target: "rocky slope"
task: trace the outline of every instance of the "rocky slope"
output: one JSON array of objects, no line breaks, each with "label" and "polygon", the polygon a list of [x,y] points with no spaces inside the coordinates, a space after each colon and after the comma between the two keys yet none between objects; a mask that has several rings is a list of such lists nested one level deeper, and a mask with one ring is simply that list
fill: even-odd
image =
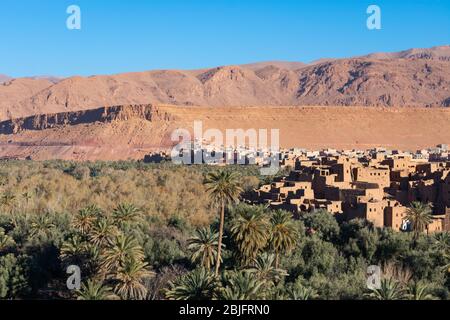
[{"label": "rocky slope", "polygon": [[440,143],[450,144],[450,108],[402,108],[313,106],[309,107],[199,107],[161,106],[143,105],[141,106],[122,106],[111,108],[102,108],[80,112],[44,115],[27,119],[16,119],[13,127],[16,134],[11,134],[12,121],[0,123],[3,133],[0,131],[0,158],[29,158],[38,160],[55,159],[78,160],[113,160],[142,159],[147,154],[153,151],[169,149],[175,144],[170,138],[176,128],[183,128],[192,132],[194,121],[202,121],[203,132],[211,128],[219,129],[225,136],[226,129],[279,129],[281,148],[300,147],[316,149],[329,147],[351,149],[364,149],[374,147],[385,147],[393,149],[414,150],[433,146]]},{"label": "rocky slope", "polygon": [[375,53],[364,56],[367,58],[380,59],[420,59],[431,60],[450,61],[449,46],[439,46],[437,47],[421,49],[411,49],[398,52],[390,53]]},{"label": "rocky slope", "polygon": [[184,106],[196,105],[217,107],[222,106],[280,106],[284,105],[297,106],[306,105],[410,107],[450,107],[450,45],[426,49],[413,49],[396,53],[376,54],[355,58],[345,59],[323,60],[307,65],[301,63],[271,62],[237,66],[228,66],[209,69],[188,71],[166,70],[122,74],[107,76],[75,77],[64,79],[55,83],[46,79],[16,79],[0,85],[0,120],[49,113],[57,113],[90,109],[107,106],[134,104],[162,103]]},{"label": "rocky slope", "polygon": [[49,88],[55,83],[47,79],[21,78],[16,79],[8,79],[4,82],[0,84],[0,120],[2,120],[17,116],[31,115],[37,113],[40,113],[40,110],[36,112],[34,111],[32,106],[28,106],[26,102],[22,105],[19,105],[20,102],[29,99],[43,90]]},{"label": "rocky slope", "polygon": [[122,106],[113,106],[81,111],[68,112],[49,114],[41,114],[33,116],[8,120],[0,122],[0,134],[6,135],[19,133],[23,131],[38,130],[42,130],[59,127],[80,125],[81,124],[87,124],[110,123],[114,121],[127,121],[134,118],[146,121],[155,121],[162,120],[169,121],[173,120],[170,114],[160,112],[159,109],[151,105],[126,105]]},{"label": "rocky slope", "polygon": [[299,84],[296,94],[296,103],[303,105],[317,104],[322,105],[348,105],[373,106],[441,107],[449,106],[450,90],[450,61],[419,59],[385,59],[381,60],[363,59],[346,59],[316,65],[305,69],[301,72]]}]

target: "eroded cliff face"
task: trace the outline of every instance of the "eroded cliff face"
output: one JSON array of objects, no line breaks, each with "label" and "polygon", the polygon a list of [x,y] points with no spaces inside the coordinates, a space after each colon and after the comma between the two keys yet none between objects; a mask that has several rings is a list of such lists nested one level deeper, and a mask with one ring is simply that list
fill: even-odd
[{"label": "eroded cliff face", "polygon": [[[23,159],[44,160],[57,159],[83,161],[94,161],[98,160],[111,161],[132,159],[136,160],[143,159],[145,155],[155,152],[172,150],[173,146],[181,142],[181,138],[173,135],[177,129],[184,129],[194,137],[194,122],[201,121],[203,134],[210,129],[218,130],[225,136],[228,129],[241,129],[245,131],[249,129],[279,129],[280,147],[285,148],[299,147],[314,150],[325,148],[348,149],[364,149],[376,147],[414,151],[436,145],[440,143],[450,144],[450,108],[413,108],[345,107],[339,108],[335,106],[325,107],[316,106],[306,107],[186,107],[163,105],[154,106],[146,105],[94,109],[89,111],[34,117],[3,123],[3,131],[23,130],[13,134],[0,134],[0,159]],[[60,125],[66,121],[68,125]]]},{"label": "eroded cliff face", "polygon": [[47,114],[43,114],[22,118],[7,120],[0,123],[0,134],[15,134],[27,130],[42,130],[50,128],[54,128],[60,126],[66,126],[82,124],[101,123],[109,123],[115,121],[126,121],[134,118],[149,121],[168,121],[173,120],[173,116],[150,104],[142,105],[131,105],[104,107],[89,110],[70,112]]}]

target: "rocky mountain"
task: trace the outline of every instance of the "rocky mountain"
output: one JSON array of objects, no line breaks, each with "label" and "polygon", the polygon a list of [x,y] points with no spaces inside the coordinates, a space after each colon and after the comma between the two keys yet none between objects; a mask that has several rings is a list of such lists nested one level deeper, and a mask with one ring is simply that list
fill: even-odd
[{"label": "rocky mountain", "polygon": [[282,69],[293,70],[297,70],[306,66],[307,66],[307,64],[300,62],[278,61],[267,61],[265,62],[252,63],[248,64],[240,65],[240,67],[249,69],[255,71],[262,69],[268,66],[271,66],[276,67]]},{"label": "rocky mountain", "polygon": [[27,102],[23,106],[18,104],[22,101],[26,101],[43,90],[51,87],[55,83],[46,79],[19,78],[17,79],[10,79],[0,84],[0,119],[7,119],[18,115],[22,116],[35,114],[35,110],[27,108]]},{"label": "rocky mountain", "polygon": [[450,46],[441,46],[429,48],[415,48],[398,52],[390,53],[375,53],[364,56],[367,58],[378,59],[420,59],[431,60],[450,61]]},{"label": "rocky mountain", "polygon": [[11,134],[16,134],[23,131],[38,130],[42,130],[59,127],[68,126],[73,126],[82,124],[103,123],[110,123],[114,121],[127,121],[130,119],[136,118],[147,121],[153,121],[160,120],[169,121],[173,120],[169,114],[160,112],[158,108],[152,105],[125,105],[121,106],[102,107],[95,109],[81,111],[67,112],[51,114],[41,114],[27,117],[8,120],[0,122],[0,134],[6,135]]},{"label": "rocky mountain", "polygon": [[29,116],[36,114],[67,112],[90,109],[106,106],[137,104],[168,104],[184,106],[298,106],[307,105],[409,107],[450,107],[450,45],[426,49],[413,49],[395,53],[376,54],[348,59],[328,59],[317,61],[308,65],[292,62],[267,62],[237,66],[228,66],[199,70],[163,70],[103,76],[73,77],[55,81],[47,79],[14,79],[0,85],[0,120]]},{"label": "rocky mountain", "polygon": [[371,106],[400,107],[442,107],[449,106],[448,101],[450,94],[450,61],[446,61],[422,59],[385,59],[379,60],[367,59],[346,59],[320,64],[306,68],[300,73],[299,85],[296,94],[296,104],[305,105],[348,105]]}]

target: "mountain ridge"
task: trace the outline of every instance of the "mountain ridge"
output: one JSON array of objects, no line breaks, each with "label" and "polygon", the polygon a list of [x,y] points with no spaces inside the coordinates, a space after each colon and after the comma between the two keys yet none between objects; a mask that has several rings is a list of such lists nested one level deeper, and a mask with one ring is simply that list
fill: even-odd
[{"label": "mountain ridge", "polygon": [[450,45],[422,49],[410,49],[395,53],[375,53],[354,58],[328,59],[308,64],[293,62],[276,61],[194,70],[162,70],[83,77],[77,76],[63,79],[35,78],[10,79],[0,85],[0,120],[29,116],[36,114],[55,113],[91,109],[104,106],[135,104],[170,104],[184,106],[279,106],[283,105],[296,106],[311,105],[405,107],[450,107]]}]

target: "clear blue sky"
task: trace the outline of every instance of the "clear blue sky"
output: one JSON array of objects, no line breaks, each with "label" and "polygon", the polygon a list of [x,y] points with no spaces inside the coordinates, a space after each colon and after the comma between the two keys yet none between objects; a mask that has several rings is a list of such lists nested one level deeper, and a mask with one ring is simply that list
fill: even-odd
[{"label": "clear blue sky", "polygon": [[[342,0],[336,1],[314,0],[141,0],[0,0],[0,73],[16,76],[47,75],[59,76],[105,74],[156,69],[188,69],[271,60],[301,61],[306,62],[323,57],[343,57],[382,51],[397,51],[413,47],[428,47],[450,43],[450,0]],[[371,4],[380,5],[382,12],[382,30],[372,32],[366,28],[366,8]],[[72,4],[80,5],[82,16],[82,29],[74,31],[66,29],[67,7]]]}]

